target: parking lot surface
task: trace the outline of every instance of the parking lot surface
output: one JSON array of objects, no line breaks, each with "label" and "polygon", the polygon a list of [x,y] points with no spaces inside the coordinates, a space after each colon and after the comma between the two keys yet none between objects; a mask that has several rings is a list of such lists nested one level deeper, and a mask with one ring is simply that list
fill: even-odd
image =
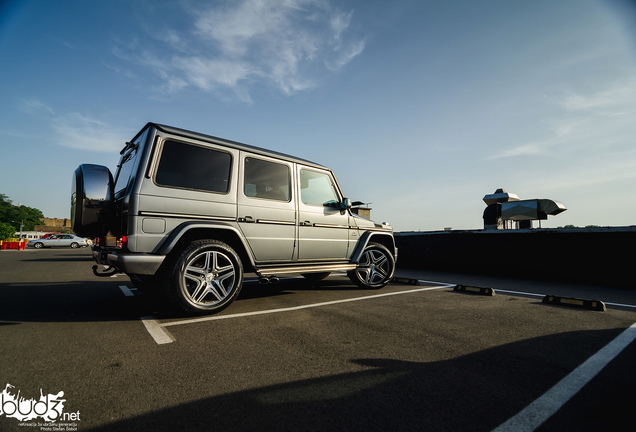
[{"label": "parking lot surface", "polygon": [[[295,278],[283,278],[278,285],[259,285],[255,280],[247,281],[238,300],[217,315],[192,318],[177,315],[159,301],[136,290],[125,275],[100,279],[92,275],[90,249],[0,251],[0,382],[7,395],[18,392],[27,401],[63,392],[64,430],[101,431],[162,431],[185,430],[247,431],[376,431],[399,430],[427,431],[560,430],[632,430],[630,410],[635,402],[636,374],[633,369],[636,352],[632,326],[636,321],[636,299],[632,290],[453,274],[400,270],[399,275],[421,281],[416,285],[392,284],[380,290],[363,290],[350,283],[344,274],[335,274],[318,284]],[[544,294],[591,298],[608,303],[606,312],[542,304]],[[5,414],[0,416],[0,431],[48,430],[42,417],[21,421]],[[495,287],[495,297],[453,291],[456,283]]]}]

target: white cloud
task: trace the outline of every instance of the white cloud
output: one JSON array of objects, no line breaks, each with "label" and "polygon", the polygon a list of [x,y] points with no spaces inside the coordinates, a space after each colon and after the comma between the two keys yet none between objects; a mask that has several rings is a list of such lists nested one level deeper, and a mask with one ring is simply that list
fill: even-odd
[{"label": "white cloud", "polygon": [[535,156],[548,154],[547,153],[545,148],[549,146],[549,143],[540,143],[530,143],[518,146],[504,151],[495,155],[489,157],[486,159],[495,159],[512,157],[523,156]]},{"label": "white cloud", "polygon": [[356,43],[349,46],[345,50],[341,50],[338,56],[335,60],[325,62],[326,66],[331,70],[335,71],[340,69],[350,62],[353,58],[360,54],[364,49],[365,45],[365,41],[360,41]]},{"label": "white cloud", "polygon": [[582,157],[581,152],[612,151],[631,148],[636,132],[636,79],[632,74],[630,78],[598,90],[590,92],[577,92],[569,90],[557,96],[546,98],[551,113],[555,107],[562,110],[543,122],[545,131],[541,131],[547,138],[518,145],[490,156],[486,159],[495,159],[522,156],[546,156],[564,158],[573,156]]},{"label": "white cloud", "polygon": [[332,16],[330,21],[331,27],[334,32],[334,39],[340,39],[341,33],[345,31],[349,27],[353,14],[353,10],[348,13],[337,13]]},{"label": "white cloud", "polygon": [[119,128],[111,124],[77,113],[72,113],[60,117],[54,120],[52,126],[54,131],[57,135],[56,139],[59,145],[88,151],[107,152],[119,151],[130,137],[130,131]]},{"label": "white cloud", "polygon": [[315,87],[319,70],[315,66],[318,61],[332,71],[341,69],[364,50],[365,43],[358,38],[344,38],[353,18],[353,11],[341,12],[324,0],[243,0],[239,2],[228,2],[223,5],[189,10],[191,25],[181,30],[167,29],[160,35],[152,36],[162,44],[159,48],[141,47],[137,42],[126,47],[122,44],[112,51],[120,58],[150,68],[162,81],[161,90],[175,92],[189,86],[221,96],[228,91],[244,102],[250,102],[249,89],[254,85],[263,84],[272,85],[286,96]]},{"label": "white cloud", "polygon": [[[134,131],[123,128],[113,122],[96,118],[78,113],[60,113],[58,109],[54,109],[44,102],[34,97],[22,100],[20,106],[21,110],[38,119],[39,123],[49,124],[54,134],[48,133],[46,139],[50,139],[57,144],[66,147],[74,148],[88,151],[107,152],[119,151],[127,140],[131,138]],[[32,137],[22,133],[18,134],[7,131],[0,131],[0,133],[14,136]],[[44,139],[38,136],[39,140]]]},{"label": "white cloud", "polygon": [[28,98],[30,99],[25,99],[21,101],[21,107],[20,105],[21,110],[29,114],[34,115],[43,114],[41,113],[48,114],[54,114],[54,110],[45,103],[36,98]]},{"label": "white cloud", "polygon": [[629,81],[616,84],[614,86],[592,94],[583,94],[570,91],[554,102],[571,112],[587,112],[593,114],[607,116],[617,116],[634,113],[636,108],[636,79]]}]

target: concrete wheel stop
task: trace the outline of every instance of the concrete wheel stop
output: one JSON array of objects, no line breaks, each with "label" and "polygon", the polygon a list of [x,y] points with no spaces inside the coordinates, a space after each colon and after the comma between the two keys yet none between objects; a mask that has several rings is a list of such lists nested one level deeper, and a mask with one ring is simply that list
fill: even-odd
[{"label": "concrete wheel stop", "polygon": [[496,293],[494,289],[490,288],[462,285],[457,284],[454,288],[453,291],[463,292],[467,293],[484,295],[489,296],[495,296]]},{"label": "concrete wheel stop", "polygon": [[547,295],[543,298],[542,303],[563,306],[579,308],[590,310],[601,311],[606,311],[606,305],[601,301],[568,297],[557,296],[551,295]]}]

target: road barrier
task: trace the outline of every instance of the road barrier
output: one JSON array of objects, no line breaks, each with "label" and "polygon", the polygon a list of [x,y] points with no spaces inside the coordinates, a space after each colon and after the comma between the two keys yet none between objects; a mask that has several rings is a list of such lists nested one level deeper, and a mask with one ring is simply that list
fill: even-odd
[{"label": "road barrier", "polygon": [[20,240],[16,241],[8,240],[0,240],[0,250],[7,250],[11,249],[18,250],[25,250],[27,242],[27,240]]}]

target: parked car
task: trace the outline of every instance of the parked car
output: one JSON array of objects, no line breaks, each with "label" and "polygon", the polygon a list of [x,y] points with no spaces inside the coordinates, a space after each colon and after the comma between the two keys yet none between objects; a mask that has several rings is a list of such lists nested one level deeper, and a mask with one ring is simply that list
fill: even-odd
[{"label": "parked car", "polygon": [[58,235],[62,235],[65,233],[47,233],[45,234],[40,238],[45,239],[51,237],[49,236]]},{"label": "parked car", "polygon": [[27,243],[27,247],[41,248],[48,247],[69,247],[73,248],[86,247],[89,245],[86,239],[84,238],[69,234],[54,234],[44,238],[31,240]]},{"label": "parked car", "polygon": [[261,283],[276,283],[280,274],[296,274],[315,281],[327,277],[331,272],[346,271],[352,282],[364,288],[381,288],[390,282],[394,273],[397,254],[391,226],[361,217],[351,211],[352,203],[342,192],[332,171],[325,166],[299,158],[252,146],[160,124],[149,123],[122,149],[114,178],[108,167],[82,163],[74,173],[71,194],[71,227],[77,235],[94,238],[93,255],[96,262],[110,267],[103,273],[98,273],[99,266],[92,267],[96,276],[109,276],[118,272],[126,273],[137,288],[164,294],[179,308],[188,313],[213,313],[229,305],[238,295],[242,285],[244,272],[255,272]]}]

